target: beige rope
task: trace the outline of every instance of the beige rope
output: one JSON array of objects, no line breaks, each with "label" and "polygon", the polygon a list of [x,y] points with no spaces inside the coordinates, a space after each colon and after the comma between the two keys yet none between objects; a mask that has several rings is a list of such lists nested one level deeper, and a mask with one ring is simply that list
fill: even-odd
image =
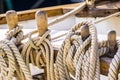
[{"label": "beige rope", "polygon": [[[73,28],[72,28],[70,32],[67,34],[67,36],[60,49],[57,56],[56,65],[58,67],[59,79],[62,80],[67,80],[71,79],[69,77],[70,75],[69,71],[68,70],[70,70],[70,72],[74,72],[72,73],[71,74],[76,74],[74,73],[76,71],[74,70],[78,70],[76,67],[79,61],[82,61],[80,60],[78,60],[81,54],[81,60],[82,58],[83,53],[84,55],[84,49],[89,43],[90,45],[90,43],[92,39],[92,43],[93,47],[92,45],[91,50],[93,54],[92,54],[91,53],[92,58],[90,58],[90,62],[93,62],[89,65],[92,65],[89,70],[90,72],[88,73],[92,76],[90,77],[94,77],[94,72],[93,72],[95,68],[96,63],[94,62],[97,57],[95,58],[93,58],[93,55],[95,56],[97,51],[96,52],[97,45],[94,44],[97,44],[97,40],[96,36],[95,32],[96,34],[95,30],[91,24],[87,22],[83,22],[78,24]],[[79,38],[80,34],[81,33],[75,32],[79,30],[82,25],[88,25],[90,30],[90,32],[92,36],[88,37],[83,43],[80,43],[80,41],[76,42],[73,40],[77,40],[73,38],[72,41],[74,41],[74,44],[76,44],[76,50],[77,48],[76,52],[74,52],[74,59],[72,56],[73,56],[73,52],[72,54],[73,51],[70,50],[71,49],[75,51],[73,46],[71,44],[71,39],[69,39],[73,37],[71,36],[77,35]],[[76,75],[77,77],[78,72]],[[75,78],[78,80],[80,79]],[[70,51],[70,52],[69,54],[69,49]],[[77,39],[80,40],[82,39]],[[69,47],[72,46],[71,48]],[[67,61],[65,60],[68,59]],[[67,63],[68,65],[65,64]],[[73,58],[73,60],[71,59]],[[91,68],[91,72],[90,70]],[[64,62],[65,61],[67,62]],[[65,67],[66,66],[68,67]],[[79,67],[80,69],[80,66]]]},{"label": "beige rope", "polygon": [[[24,58],[24,59],[23,59],[18,48],[16,47],[19,47],[21,43],[20,43],[24,36],[23,37],[23,32],[21,31],[22,27],[18,25],[17,27],[7,33],[7,37],[5,38],[8,40],[1,41],[1,45],[0,48],[2,51],[1,53],[7,54],[8,60],[9,61],[4,60],[4,57],[2,56],[0,57],[1,61],[0,63],[2,67],[1,68],[1,79],[5,79],[5,76],[7,76],[7,72],[6,71],[2,71],[4,70],[8,67],[6,66],[7,62],[9,62],[8,64],[10,69],[8,75],[8,79],[10,80],[12,79],[14,75],[14,71],[16,71],[19,77],[23,75],[26,79],[31,80],[32,80],[32,78],[29,69],[29,64],[30,62],[39,67],[40,68],[43,66],[47,65],[47,78],[53,80],[55,79],[70,80],[70,75],[71,73],[77,80],[79,79],[94,80],[92,79],[99,80],[99,56],[104,55],[107,51],[108,48],[105,46],[104,48],[103,43],[101,48],[99,45],[100,49],[99,48],[100,53],[98,55],[97,52],[97,40],[96,31],[92,24],[87,23],[89,22],[84,22],[80,24],[79,24],[68,33],[67,37],[64,42],[58,54],[55,69],[56,70],[55,73],[57,74],[54,74],[54,67],[53,58],[54,54],[53,53],[53,49],[49,41],[49,39],[47,39],[49,31],[43,36],[32,39],[30,33],[29,41],[31,42],[26,43],[24,47],[23,46],[22,54]],[[73,36],[78,35],[75,37],[79,37],[81,36],[80,33],[75,32],[81,27],[79,26],[83,25],[86,24],[89,26],[90,33],[91,33],[89,37],[84,41],[81,40],[81,38],[73,39],[75,38],[72,39]],[[109,72],[110,71],[109,77],[111,77],[112,75],[113,80],[114,80],[120,77],[119,76],[117,72],[112,72],[114,70],[116,70],[117,71],[119,62],[119,50],[112,61],[115,62],[111,64]],[[78,9],[77,8],[72,12],[65,15],[53,21],[50,25],[52,25],[68,17],[68,16],[73,14],[73,12],[77,12],[77,11],[79,8],[82,9],[80,6]],[[85,47],[89,45],[91,42],[91,47],[89,48],[90,50],[85,51]],[[36,51],[38,53],[36,57],[33,53]],[[21,71],[22,69],[23,74],[18,70],[20,66]],[[110,18],[111,17],[107,17],[103,20]],[[71,44],[71,39],[73,40],[72,43],[74,44]],[[98,21],[94,22],[96,23],[100,22]],[[26,63],[27,64],[25,64],[24,60],[25,59]],[[18,66],[15,64],[18,63]],[[89,75],[90,76],[85,76],[85,75]],[[114,17],[116,15],[115,13]],[[83,4],[82,7],[84,6]],[[117,77],[115,76],[118,75]],[[10,55],[9,53],[10,51]],[[30,56],[30,60],[29,58]],[[68,64],[67,62],[68,60]]]},{"label": "beige rope", "polygon": [[[49,32],[49,30],[44,34],[42,35],[44,36],[39,36],[32,38],[32,36],[31,38],[32,34],[29,35],[29,39],[25,45],[24,46],[22,52],[22,54],[29,69],[29,64],[30,62],[40,68],[43,66],[43,67],[46,66],[47,68],[47,80],[49,80],[51,77],[51,80],[54,80],[54,67],[53,69],[54,65],[54,61],[53,58],[54,60],[53,56],[54,58],[53,50],[52,46],[48,37],[49,37],[50,30]],[[34,52],[36,52],[36,57],[33,58],[34,53],[35,54]]]},{"label": "beige rope", "polygon": [[[1,44],[0,49],[4,51],[5,55],[6,53],[8,58],[9,64],[8,62],[9,66],[8,77],[9,80],[13,80],[12,79],[14,75],[15,67],[15,60],[12,52],[9,47],[5,44],[0,42],[0,46]],[[7,76],[2,77],[5,78]],[[2,66],[1,65],[1,67],[2,67]],[[3,75],[3,74],[2,73],[2,75]]]},{"label": "beige rope", "polygon": [[119,76],[119,71],[120,67],[119,69],[120,65],[120,42],[118,40],[118,51],[117,52],[112,60],[111,64],[110,65],[108,76],[108,79],[111,80],[119,80],[118,77],[119,79],[118,74]]},{"label": "beige rope", "polygon": [[[6,58],[5,61],[6,62],[10,62],[7,64],[9,65],[8,68],[9,66],[8,80],[12,80],[12,78],[13,78],[15,74],[14,72],[16,71],[18,79],[17,77],[18,80],[23,79],[23,78],[25,75],[25,79],[30,80],[32,80],[31,74],[30,73],[20,53],[20,52],[17,47],[19,47],[20,43],[21,44],[20,42],[23,38],[23,33],[21,29],[22,29],[22,26],[18,25],[20,26],[18,26],[12,30],[7,33],[7,35],[6,39],[2,40],[3,41],[0,41],[1,46],[0,47],[1,50],[4,51],[5,54],[7,54],[8,60],[9,61],[6,61]],[[22,73],[19,71],[22,70]],[[3,78],[6,77],[5,75]],[[24,73],[24,76],[21,76],[23,75]]]},{"label": "beige rope", "polygon": [[[69,17],[74,15],[85,8],[86,6],[86,2],[82,2],[82,4],[77,7],[69,12],[53,20],[48,23],[48,26],[51,26],[55,24],[60,22],[60,21],[64,20]],[[39,30],[35,30],[31,32],[30,33],[33,34],[39,32],[37,31]],[[28,34],[27,34],[23,37],[26,38],[29,36],[29,32]]]},{"label": "beige rope", "polygon": [[[80,23],[70,30],[67,35],[58,53],[56,63],[55,70],[55,79],[58,80],[70,80],[72,78],[76,80],[100,80],[100,71],[99,56],[105,55],[105,54],[109,52],[109,45],[108,41],[97,42],[97,38],[96,33],[97,35],[95,28],[90,23],[86,22],[81,22],[83,23]],[[120,78],[119,70],[120,60],[119,49],[118,50],[118,51],[114,57],[110,66],[108,77],[109,80],[116,80]],[[81,37],[80,28],[83,24],[87,24],[89,27],[90,32],[90,36],[84,41],[82,41]],[[119,48],[120,42],[119,44],[119,40],[117,43]],[[87,51],[85,50],[87,46],[89,46]],[[97,43],[98,44],[98,48],[97,45]],[[71,76],[72,75],[74,76]]]},{"label": "beige rope", "polygon": [[[116,16],[120,15],[120,12],[117,12],[113,14],[105,17],[101,19],[94,21],[95,24],[97,24],[111,18]],[[68,33],[63,33],[63,34],[56,36],[53,38],[51,39],[53,40],[57,39],[66,35]],[[37,29],[36,31],[32,31],[31,33],[37,33]],[[29,34],[26,34],[26,38],[27,36]]]},{"label": "beige rope", "polygon": [[[1,80],[5,80],[5,78],[7,75],[7,65],[5,61],[2,56],[0,56],[0,62],[1,70],[1,74],[0,78]],[[0,53],[1,54],[2,54],[2,52]]]}]

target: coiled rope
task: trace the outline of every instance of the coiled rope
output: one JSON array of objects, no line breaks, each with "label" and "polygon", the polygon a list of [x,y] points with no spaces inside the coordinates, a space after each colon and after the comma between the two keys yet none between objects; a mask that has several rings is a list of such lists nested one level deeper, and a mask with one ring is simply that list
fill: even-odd
[{"label": "coiled rope", "polygon": [[[3,60],[4,66],[6,62],[6,65],[8,65],[7,67],[9,68],[8,75],[8,80],[12,80],[15,74],[14,72],[16,71],[18,78],[18,79],[22,79],[21,77],[22,75],[20,71],[21,70],[25,77],[25,79],[29,80],[33,80],[32,79],[30,72],[25,63],[22,57],[18,48],[16,47],[20,47],[18,45],[22,44],[20,43],[23,38],[22,26],[19,25],[12,30],[10,30],[7,34],[7,35],[6,39],[0,41],[1,46],[0,47],[1,50],[4,55],[8,55],[4,57],[7,59],[2,58]],[[6,76],[6,73],[3,73],[4,74],[0,74],[5,76],[4,77],[2,76],[2,79],[4,80]],[[5,72],[7,70],[3,71]],[[10,63],[7,63],[8,62]]]},{"label": "coiled rope", "polygon": [[[22,51],[22,55],[21,57],[20,51],[21,50],[17,48],[21,45],[21,40],[22,40],[24,36],[23,37],[22,27],[19,25],[15,28],[13,30],[9,31],[5,40],[0,41],[0,54],[1,52],[0,59],[1,73],[0,78],[4,80],[6,77],[7,75],[9,80],[13,80],[12,79],[16,72],[19,79],[23,79],[32,80],[32,78],[29,69],[29,63],[31,63],[41,68],[41,67],[46,65],[47,67],[47,79],[51,79],[52,80],[56,79],[65,80],[70,80],[72,75],[73,79],[80,80],[78,79],[85,80],[91,80],[96,79],[94,80],[99,80],[100,71],[99,70],[99,56],[101,56],[108,52],[109,47],[102,43],[99,43],[99,47],[97,41],[97,36],[96,31],[94,25],[89,22],[83,22],[81,23],[80,23],[73,28],[71,30],[68,34],[59,51],[56,62],[55,67],[55,71],[53,65],[54,65],[53,58],[54,54],[53,53],[53,49],[51,43],[50,45],[50,40],[49,35],[50,31],[48,30],[43,36],[39,36],[32,38],[32,34],[29,34],[29,40],[24,46]],[[108,76],[110,80],[115,80],[120,78],[119,69],[119,49],[118,51],[111,63],[109,72]],[[85,26],[83,25],[87,25],[89,29],[89,34],[84,40],[82,34],[81,26]],[[7,69],[9,66],[9,70],[8,72]],[[26,78],[20,78],[21,76]],[[36,51],[36,54],[32,54],[35,53]],[[100,51],[99,52],[99,53],[96,52]],[[25,63],[24,61],[25,59]],[[22,74],[21,72],[22,70]]]},{"label": "coiled rope", "polygon": [[32,37],[32,33],[29,34],[29,39],[24,46],[22,50],[22,54],[24,58],[25,62],[26,63],[28,68],[29,68],[29,63],[31,63],[39,68],[46,67],[47,69],[46,68],[47,72],[47,80],[54,80],[54,56],[53,48],[50,42],[51,38],[50,40],[50,30],[47,29],[47,16],[45,11],[37,11],[36,14],[36,20],[38,28],[39,34],[38,36],[34,37]]},{"label": "coiled rope", "polygon": [[[72,78],[76,80],[100,80],[100,70],[99,57],[102,56],[107,55],[114,56],[110,65],[108,76],[108,80],[119,80],[120,76],[119,78],[120,72],[119,74],[120,57],[120,53],[119,49],[120,42],[118,40],[114,40],[116,45],[115,46],[113,42],[109,42],[109,39],[105,41],[99,42],[98,44],[97,39],[97,35],[95,27],[91,23],[87,22],[82,22],[73,27],[69,32],[66,37],[58,53],[56,61],[56,65],[54,66],[56,71],[55,72],[55,79],[58,80],[70,80]],[[90,34],[86,33],[88,32],[87,30],[85,30],[84,36],[83,35],[84,29],[87,28],[83,25],[87,25],[89,29],[89,31]],[[85,40],[82,38],[87,34],[87,38]],[[114,55],[110,54],[111,51]],[[113,48],[116,47],[117,45],[117,48]],[[110,45],[111,43],[112,45]],[[110,47],[112,46],[112,48]]]},{"label": "coiled rope", "polygon": [[[80,23],[73,27],[68,34],[61,47],[59,51],[57,56],[56,65],[58,69],[58,73],[59,77],[60,80],[68,80],[70,79],[70,75],[68,70],[73,70],[70,72],[75,72],[76,69],[76,72],[77,72],[78,69],[77,68],[78,63],[79,65],[81,64],[80,61],[82,60],[79,60],[81,56],[83,56],[85,53],[85,47],[89,45],[91,42],[91,46],[90,51],[91,51],[90,58],[90,63],[89,72],[90,76],[89,79],[93,79],[91,78],[95,76],[95,72],[94,74],[96,66],[97,54],[96,56],[97,50],[97,37],[96,30],[94,26],[94,25],[89,22],[84,22]],[[84,26],[82,25],[87,25],[89,29],[90,34],[88,34],[89,37],[83,42],[82,38],[81,40],[81,35],[80,30],[81,26]],[[73,75],[77,77],[74,77],[78,80],[78,73],[77,73],[72,73],[76,75]],[[72,54],[70,55],[69,56],[69,51]],[[69,60],[73,63],[68,63],[69,61]],[[70,65],[66,65],[66,63],[68,64]],[[71,39],[72,37],[73,39],[73,40]],[[69,66],[72,65],[71,67]],[[67,57],[68,56],[70,57]]]},{"label": "coiled rope", "polygon": [[[53,78],[54,74],[53,71],[54,73],[53,69],[54,59],[53,61],[54,57],[53,50],[52,46],[50,42],[49,35],[50,31],[49,30],[45,32],[46,33],[42,35],[44,36],[39,36],[31,38],[31,34],[29,35],[29,39],[25,45],[24,46],[22,52],[22,54],[28,67],[29,67],[29,63],[31,62],[31,63],[39,68],[41,68],[45,66],[46,64],[47,70],[47,77],[49,80],[51,75],[51,78]],[[54,79],[50,79],[52,80]]]}]

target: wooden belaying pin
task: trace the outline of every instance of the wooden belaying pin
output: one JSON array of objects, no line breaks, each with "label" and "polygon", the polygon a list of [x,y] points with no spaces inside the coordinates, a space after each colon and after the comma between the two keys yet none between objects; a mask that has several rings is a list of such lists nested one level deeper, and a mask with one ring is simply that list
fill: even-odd
[{"label": "wooden belaying pin", "polygon": [[108,32],[108,43],[109,51],[107,55],[108,57],[112,57],[113,58],[117,51],[118,47],[117,46],[116,35],[116,31],[112,30],[113,31]]},{"label": "wooden belaying pin", "polygon": [[83,41],[87,39],[88,38],[90,34],[88,25],[83,25],[83,27],[82,25],[80,29],[81,31],[81,36]]},{"label": "wooden belaying pin", "polygon": [[[40,36],[41,36],[48,30],[48,26],[47,15],[45,11],[40,11],[42,10],[38,11],[37,10],[35,17],[38,29],[39,35]],[[48,76],[47,78],[47,70],[46,66],[44,66],[45,80],[47,80]]]},{"label": "wooden belaying pin", "polygon": [[[84,42],[87,38],[88,38],[90,34],[89,30],[89,26],[87,25],[82,25],[80,29],[81,31],[80,30],[81,34],[81,37]],[[86,46],[85,49],[85,50],[89,50],[88,49],[90,45],[90,44]]]},{"label": "wooden belaying pin", "polygon": [[48,30],[48,26],[47,15],[45,11],[37,11],[35,17],[38,29],[39,35],[41,36]]},{"label": "wooden belaying pin", "polygon": [[6,14],[6,19],[9,29],[10,30],[11,30],[17,26],[18,25],[18,21],[17,12],[13,10],[9,10],[11,11],[7,11]]}]

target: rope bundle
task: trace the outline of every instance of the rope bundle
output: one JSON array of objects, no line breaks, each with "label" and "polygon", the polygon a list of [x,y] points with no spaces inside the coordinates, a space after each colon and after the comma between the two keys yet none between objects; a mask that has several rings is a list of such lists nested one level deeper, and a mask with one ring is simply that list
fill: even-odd
[{"label": "rope bundle", "polygon": [[[56,62],[55,67],[54,66],[54,62],[53,57],[54,55],[52,46],[50,42],[50,38],[49,34],[50,32],[49,30],[44,33],[43,36],[39,36],[35,37],[32,38],[32,34],[29,34],[29,40],[24,45],[22,49],[22,55],[21,57],[20,51],[17,47],[21,46],[21,40],[23,40],[24,36],[23,37],[22,27],[23,26],[19,25],[14,28],[7,33],[7,36],[5,40],[0,41],[0,54],[1,52],[0,58],[0,62],[1,74],[0,76],[1,80],[4,80],[8,77],[9,80],[13,80],[11,79],[16,75],[18,80],[22,80],[26,79],[28,80],[32,80],[32,78],[29,69],[29,63],[31,63],[36,66],[40,68],[46,66],[47,68],[47,79],[54,80],[69,80],[72,78],[76,80],[94,80],[92,79],[98,80],[100,79],[99,62],[99,56],[105,55],[107,53],[111,50],[109,42],[109,39],[108,41],[104,41],[97,43],[97,37],[96,30],[93,24],[92,24],[88,22],[83,22],[78,24],[73,28],[71,29],[67,35],[65,40],[62,45],[62,46],[59,51]],[[108,77],[109,80],[116,80],[120,78],[119,68],[120,62],[120,53],[119,49],[120,45],[119,41],[115,41],[117,42],[118,50],[111,63],[110,66]],[[89,33],[87,29],[87,27],[89,29]],[[9,70],[7,69],[9,66]],[[17,75],[14,74],[16,73]],[[85,28],[85,32],[84,30]]]},{"label": "rope bundle", "polygon": [[[119,80],[120,79],[119,74],[120,74],[119,70],[120,60],[120,41],[118,40],[116,40],[116,32],[114,31],[110,31],[108,34],[108,40],[107,41],[103,41],[99,43],[99,49],[102,51],[99,51],[99,56],[107,56],[113,58],[111,64],[110,62],[110,66],[108,76],[108,80]],[[111,39],[111,41],[109,40],[109,35],[111,35],[111,34],[115,36],[115,39],[112,40],[112,37],[110,37]]]},{"label": "rope bundle", "polygon": [[[116,47],[117,45],[118,49],[115,53],[115,56],[114,54],[111,64],[110,62],[110,66],[108,76],[108,80],[119,80],[120,79],[119,76],[120,72],[119,72],[120,58],[120,43],[117,39],[116,41],[117,43]],[[99,50],[99,55],[102,56],[107,54],[108,55],[110,55],[109,50],[109,48],[108,43],[109,45],[108,41],[101,41],[103,42],[99,43],[99,48],[100,52]],[[110,57],[111,56],[109,56],[109,57]]]},{"label": "rope bundle", "polygon": [[[47,23],[46,16],[43,11],[37,14],[36,17],[38,28],[39,36],[35,37],[32,37],[32,33],[30,33],[28,37],[23,35],[22,26],[18,25],[7,33],[7,35],[5,39],[0,41],[0,79],[3,80],[12,80],[14,76],[16,76],[18,80],[32,80],[32,77],[30,72],[29,63],[31,63],[39,68],[46,67],[47,67],[47,80],[68,80],[72,79],[79,80],[100,80],[99,57],[105,55],[111,51],[116,54],[114,57],[110,66],[108,77],[109,80],[115,80],[120,79],[120,71],[119,67],[120,63],[120,55],[119,46],[120,44],[118,40],[117,45],[117,50],[119,51],[112,51],[112,49],[109,44],[109,40],[98,43],[97,40],[97,33],[95,28],[93,24],[89,22],[83,22],[78,24],[71,29],[67,35],[58,53],[57,58],[55,64],[54,63],[54,55],[53,48],[50,42],[50,34],[49,36],[50,31],[48,30],[47,29]],[[29,37],[29,40],[24,44],[21,43],[22,39]],[[50,25],[54,24],[54,20],[52,24]],[[18,22],[16,21],[15,25]],[[94,3],[94,0],[90,0],[93,1]]]},{"label": "rope bundle", "polygon": [[[0,45],[1,45],[0,47],[1,53],[5,54],[1,56],[2,61],[1,64],[1,70],[2,70],[1,74],[2,72],[1,76],[1,80],[5,80],[6,76],[8,76],[8,80],[12,80],[15,74],[15,71],[17,75],[16,75],[18,79],[23,79],[21,78],[22,74],[23,73],[25,77],[25,79],[29,80],[33,80],[32,79],[30,72],[27,67],[21,55],[17,45],[20,44],[20,40],[21,41],[23,37],[23,33],[21,29],[22,29],[22,26],[18,25],[17,27],[7,33],[7,35],[6,39],[0,41]],[[7,69],[5,68],[9,68],[8,73],[7,75]],[[3,67],[3,71],[2,69]]]},{"label": "rope bundle", "polygon": [[[12,10],[13,11],[9,11],[6,13],[6,17],[9,28],[10,31],[7,32],[6,37],[5,39],[0,41],[0,53],[1,53],[0,57],[1,71],[0,76],[1,80],[5,80],[7,75],[8,80],[12,80],[14,76],[15,77],[19,80],[32,80],[32,78],[29,67],[29,63],[31,63],[36,66],[40,68],[43,67],[47,67],[47,79],[52,79],[52,76],[54,76],[54,72],[53,67],[54,62],[53,57],[54,57],[53,50],[52,46],[50,42],[50,34],[49,36],[50,30],[46,31],[47,29],[47,24],[40,24],[39,25],[39,21],[43,22],[46,23],[47,20],[46,19],[47,17],[45,12],[43,11],[38,11],[36,14],[36,19],[38,23],[39,32],[41,32],[38,34],[42,36],[38,36],[33,38],[31,37],[33,33],[30,33],[29,36],[29,41],[24,44],[21,43],[22,40],[27,38],[27,37],[23,35],[23,31],[22,30],[23,26],[19,25],[18,26],[17,16],[16,12]],[[40,26],[44,26],[43,28]],[[44,30],[44,31],[41,30],[45,29]],[[42,35],[40,34],[44,34]],[[45,31],[47,32],[44,32]],[[50,74],[51,73],[53,74]]]},{"label": "rope bundle", "polygon": [[[98,43],[97,40],[96,32],[95,28],[91,23],[87,22],[82,22],[73,27],[69,32],[66,37],[66,38],[63,43],[58,53],[55,68],[55,79],[58,80],[70,80],[72,78],[76,80],[100,80],[100,70],[99,66],[100,66],[99,62],[99,58],[100,56],[104,56],[108,55],[112,57],[114,56],[110,65],[108,76],[108,80],[119,80],[120,78],[119,68],[120,62],[120,53],[119,49],[120,42],[117,40],[112,40],[115,42],[110,42],[110,40],[104,41]],[[84,38],[82,31],[83,31],[82,29],[83,25],[88,25],[89,27],[89,31],[90,33],[84,41],[83,36]],[[85,31],[84,35],[86,35],[87,31]],[[113,34],[114,30],[113,33],[111,30],[112,34]],[[112,53],[114,54],[109,54]]]},{"label": "rope bundle", "polygon": [[[70,79],[70,74],[75,74],[74,75],[76,80],[82,79],[80,78],[80,74],[83,75],[81,72],[79,74],[79,70],[83,70],[81,66],[80,68],[80,65],[85,65],[83,64],[84,63],[79,61],[81,61],[80,59],[82,59],[82,62],[83,60],[84,61],[83,57],[85,56],[83,55],[87,55],[86,50],[85,52],[85,48],[88,47],[88,51],[87,52],[91,52],[87,54],[89,55],[89,63],[90,64],[89,68],[89,72],[88,72],[90,76],[88,79],[93,79],[94,76],[95,78],[96,73],[93,73],[97,70],[95,70],[97,63],[96,65],[97,57],[97,39],[96,30],[93,24],[92,24],[88,22],[83,22],[78,24],[73,28],[72,28],[70,32],[69,32],[60,49],[58,53],[57,59],[56,62],[56,66],[58,69],[58,75],[60,80],[68,80]],[[89,29],[90,34],[88,34],[87,38],[84,42],[81,38],[80,27],[84,25],[87,25]],[[69,74],[69,69],[71,73]],[[91,45],[91,47],[89,46],[87,45]],[[75,72],[76,70],[76,74]],[[79,68],[78,66],[79,65]]]},{"label": "rope bundle", "polygon": [[45,32],[46,33],[42,35],[44,36],[39,36],[32,38],[31,39],[31,34],[29,35],[29,39],[25,45],[24,46],[22,52],[22,54],[28,67],[29,67],[29,64],[30,62],[39,68],[44,67],[46,66],[47,68],[47,78],[50,79],[50,75],[52,79],[54,75],[53,70],[53,62],[54,64],[53,56],[54,58],[53,50],[52,46],[50,42],[49,35],[50,31],[49,30]]}]

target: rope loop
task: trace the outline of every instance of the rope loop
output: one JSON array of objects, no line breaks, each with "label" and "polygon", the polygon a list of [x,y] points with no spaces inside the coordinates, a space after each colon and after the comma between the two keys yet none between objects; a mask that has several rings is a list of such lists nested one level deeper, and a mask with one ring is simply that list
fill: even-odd
[{"label": "rope loop", "polygon": [[[60,80],[70,80],[71,74],[75,77],[74,79],[79,80],[80,78],[79,79],[77,78],[78,74],[80,77],[79,73],[81,69],[80,65],[78,68],[77,66],[81,64],[82,65],[83,63],[79,61],[84,60],[83,58],[86,53],[87,50],[89,50],[90,54],[89,52],[89,57],[90,57],[88,61],[90,66],[89,67],[89,72],[86,73],[89,73],[90,76],[91,77],[86,79],[90,80],[88,79],[92,80],[95,75],[94,73],[96,70],[95,71],[96,65],[97,57],[96,53],[97,55],[97,36],[96,32],[97,33],[95,28],[94,25],[89,22],[82,22],[78,24],[73,27],[68,33],[58,53],[56,61],[56,67],[58,68],[56,72],[59,72],[57,73],[56,74],[57,79],[59,77]],[[88,26],[88,28],[89,32],[84,34],[82,33],[85,31],[82,31],[83,26]],[[83,38],[85,35],[86,37],[86,38],[84,41]],[[84,30],[87,30],[87,28],[84,28]],[[82,78],[80,79],[82,80]],[[82,60],[79,60],[80,59]]]},{"label": "rope loop", "polygon": [[38,38],[38,42],[35,44],[33,41],[31,37],[32,37],[32,33],[29,34],[29,39],[30,43],[29,41],[30,45],[31,46],[35,49],[39,49],[39,45],[41,45],[44,40],[45,42],[45,39],[49,36],[50,32],[50,30],[49,30],[44,33],[46,34],[44,34]]},{"label": "rope loop", "polygon": [[24,27],[21,25],[17,25],[16,27],[6,33],[6,39],[13,41],[17,46],[21,41],[21,39],[22,41],[24,37],[22,29]]},{"label": "rope loop", "polygon": [[[24,37],[23,32],[22,30],[23,26],[19,25],[17,26],[11,30],[7,32],[6,37],[5,39],[0,41],[0,46],[1,44],[0,49],[0,51],[3,51],[1,52],[0,53],[4,53],[5,55],[4,57],[3,54],[0,58],[2,60],[1,63],[0,62],[2,68],[0,69],[6,70],[3,72],[2,70],[1,74],[1,78],[0,76],[1,79],[6,79],[4,78],[8,77],[8,80],[12,80],[14,76],[19,80],[25,80],[23,79],[32,80],[32,77],[30,72],[26,65],[22,56],[19,49],[17,48],[21,45],[21,41],[23,38]],[[6,72],[7,70],[8,72],[8,74],[6,74]],[[10,69],[9,70],[7,69],[6,68],[6,67]]]},{"label": "rope loop", "polygon": [[54,78],[54,68],[53,70],[54,64],[54,59],[53,61],[54,57],[53,48],[50,42],[49,36],[50,32],[50,30],[49,30],[45,32],[46,33],[41,36],[33,37],[32,38],[32,33],[29,34],[29,38],[27,42],[24,46],[22,52],[22,54],[24,58],[28,68],[29,68],[29,63],[31,63],[39,68],[47,67],[47,79],[51,79],[50,78],[53,80]]}]

